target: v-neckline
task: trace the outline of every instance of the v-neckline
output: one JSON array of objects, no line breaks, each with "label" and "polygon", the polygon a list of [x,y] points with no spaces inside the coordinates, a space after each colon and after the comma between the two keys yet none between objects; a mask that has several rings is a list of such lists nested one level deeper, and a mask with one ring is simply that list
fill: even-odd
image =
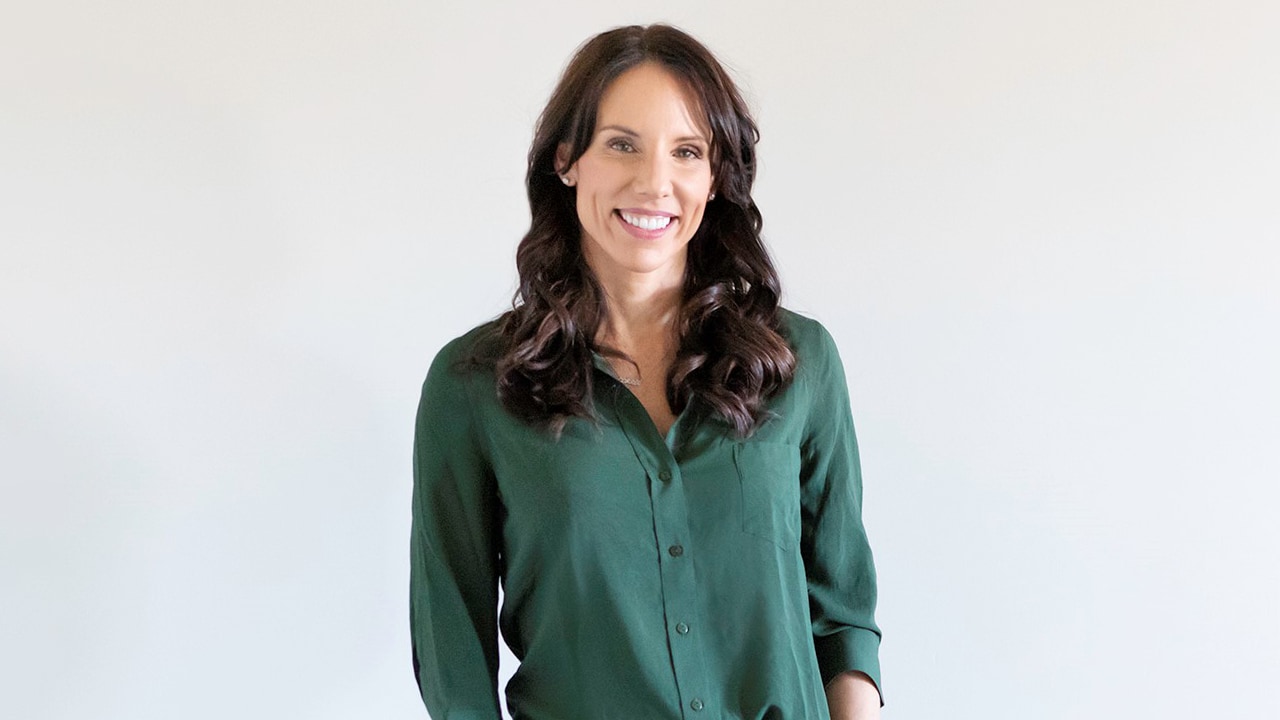
[{"label": "v-neckline", "polygon": [[599,352],[592,350],[593,365],[614,380],[617,384],[617,391],[628,393],[636,403],[640,405],[644,415],[653,431],[671,451],[674,447],[673,442],[677,436],[676,432],[689,410],[691,403],[686,403],[685,407],[678,413],[673,413],[674,419],[671,425],[664,434],[638,396],[618,377],[611,364]]}]

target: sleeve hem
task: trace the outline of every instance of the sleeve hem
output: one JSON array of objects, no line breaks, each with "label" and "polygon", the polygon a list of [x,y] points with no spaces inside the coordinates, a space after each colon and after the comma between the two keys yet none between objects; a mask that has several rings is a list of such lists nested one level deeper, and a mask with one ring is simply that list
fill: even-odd
[{"label": "sleeve hem", "polygon": [[878,654],[880,636],[875,632],[861,627],[849,627],[831,635],[815,637],[815,648],[824,688],[833,679],[844,672],[853,670],[866,674],[875,685],[880,695],[882,707],[884,702]]}]

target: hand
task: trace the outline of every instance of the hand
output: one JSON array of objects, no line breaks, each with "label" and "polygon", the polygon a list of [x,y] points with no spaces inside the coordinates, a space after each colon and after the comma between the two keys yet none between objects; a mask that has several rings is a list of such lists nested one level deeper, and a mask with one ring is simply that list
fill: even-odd
[{"label": "hand", "polygon": [[826,686],[826,693],[831,720],[880,720],[880,694],[875,685],[866,674],[858,671],[848,671],[833,678]]}]

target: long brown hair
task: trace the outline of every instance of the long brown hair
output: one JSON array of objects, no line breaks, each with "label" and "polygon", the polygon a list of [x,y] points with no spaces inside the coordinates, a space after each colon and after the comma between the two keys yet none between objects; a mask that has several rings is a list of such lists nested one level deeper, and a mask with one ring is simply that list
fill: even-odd
[{"label": "long brown hair", "polygon": [[750,194],[755,179],[758,130],[731,78],[711,53],[695,39],[672,26],[657,24],[616,28],[589,39],[572,58],[539,119],[529,154],[526,182],[533,222],[517,249],[518,286],[511,309],[497,322],[497,392],[504,406],[518,417],[547,426],[558,436],[570,417],[596,418],[592,404],[592,351],[625,358],[618,350],[597,344],[594,337],[606,315],[606,295],[584,259],[574,191],[564,186],[557,175],[556,151],[562,143],[570,150],[564,167],[572,166],[590,145],[602,96],[617,76],[643,62],[656,62],[679,78],[699,101],[712,134],[710,158],[716,193],[688,247],[682,304],[678,316],[678,351],[665,383],[668,403],[677,414],[696,398],[742,437],[749,436],[768,416],[766,400],[790,384],[797,360],[780,331],[779,278],[760,237],[762,217]]}]

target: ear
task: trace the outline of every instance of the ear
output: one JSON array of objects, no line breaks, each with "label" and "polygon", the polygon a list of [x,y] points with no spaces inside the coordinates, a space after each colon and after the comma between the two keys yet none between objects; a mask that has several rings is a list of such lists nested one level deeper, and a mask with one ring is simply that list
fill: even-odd
[{"label": "ear", "polygon": [[570,148],[567,143],[560,143],[557,147],[555,157],[555,168],[557,173],[576,182],[576,163],[571,166],[568,163]]}]

